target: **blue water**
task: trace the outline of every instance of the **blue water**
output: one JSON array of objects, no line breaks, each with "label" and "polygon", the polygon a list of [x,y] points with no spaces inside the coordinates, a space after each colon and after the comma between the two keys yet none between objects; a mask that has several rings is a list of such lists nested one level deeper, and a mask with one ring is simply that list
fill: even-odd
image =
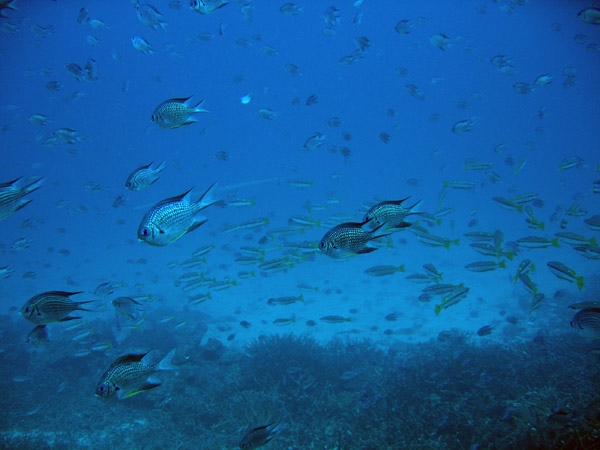
[{"label": "blue water", "polygon": [[[554,239],[557,232],[568,231],[599,240],[599,233],[583,221],[600,213],[593,183],[600,180],[600,98],[597,84],[600,65],[600,26],[580,22],[576,14],[589,4],[583,1],[342,2],[298,1],[299,15],[281,14],[281,2],[233,2],[209,15],[197,14],[184,2],[154,1],[166,24],[166,30],[153,30],[138,20],[134,2],[19,2],[0,19],[0,114],[2,159],[0,180],[45,178],[43,187],[26,197],[33,202],[0,222],[0,265],[13,273],[0,281],[2,386],[13,393],[0,421],[3,446],[12,448],[98,448],[233,448],[246,431],[267,421],[284,423],[283,432],[264,448],[496,448],[491,441],[460,438],[452,444],[439,423],[428,442],[382,434],[379,441],[347,441],[349,422],[342,418],[316,430],[288,406],[282,413],[240,417],[214,408],[232,401],[224,392],[263,394],[269,389],[231,380],[226,390],[201,391],[205,381],[232,378],[244,368],[247,347],[275,335],[303,336],[326,349],[324,358],[332,340],[370,342],[367,353],[383,352],[391,369],[403,365],[406,355],[424,352],[434,361],[437,336],[450,330],[465,337],[454,345],[489,353],[515,350],[539,337],[568,341],[569,348],[556,349],[556,356],[593,350],[594,342],[583,339],[570,326],[572,302],[600,299],[598,261],[566,244],[542,249],[519,249],[506,268],[478,274],[463,268],[474,261],[495,260],[472,251],[465,232],[502,230],[505,244],[530,235]],[[296,243],[316,244],[330,227],[345,221],[361,221],[367,208],[378,201],[408,198],[430,215],[450,206],[454,209],[433,227],[414,215],[409,219],[438,236],[461,241],[449,248],[424,246],[408,228],[395,233],[371,253],[336,261],[316,251],[292,254]],[[167,247],[153,247],[137,240],[138,223],[152,204],[194,188],[194,198],[214,182],[223,200],[252,199],[254,206],[206,208],[207,223]],[[165,353],[176,345],[176,374],[160,374],[164,386],[123,401],[105,402],[92,396],[97,379],[119,355],[155,348]],[[32,296],[50,290],[82,291],[77,301],[96,300],[81,322],[50,323],[50,343],[37,347],[24,343],[32,327],[17,311]],[[470,287],[468,297],[436,316],[433,309],[441,298],[418,302],[423,286],[405,279],[433,263],[447,282]],[[196,115],[197,123],[174,129],[159,129],[149,117],[163,99],[190,97],[210,111]],[[186,294],[179,276],[194,271],[236,284],[198,305],[188,306],[188,296],[211,291],[205,287]],[[111,299],[129,295],[143,302],[145,322],[118,330]],[[502,210],[492,197],[513,198],[522,193],[538,193],[534,217],[545,224],[544,230],[529,229],[524,212]],[[274,274],[235,262],[245,245],[266,251],[264,259],[283,258],[294,267]],[[158,181],[142,192],[131,192],[123,184],[133,169],[151,162],[167,161]],[[536,265],[530,276],[546,298],[530,313],[532,295],[512,279],[520,262],[529,257]],[[201,394],[215,414],[186,426],[179,417],[184,400]],[[559,409],[576,410],[597,397],[596,372],[582,372],[576,380],[596,387],[590,399],[544,404],[540,420]],[[586,280],[583,290],[554,276],[545,265],[559,260]],[[75,80],[64,67],[73,61],[82,67],[90,57],[96,61],[98,80]],[[221,342],[230,356],[226,363],[201,356],[210,339]],[[484,172],[463,169],[468,159],[491,163],[502,181],[493,184]],[[277,235],[292,216],[311,216],[319,225]],[[78,131],[81,142],[50,144],[47,139],[60,127]],[[363,271],[375,265],[402,265],[407,272],[372,278]],[[181,267],[194,250],[214,244],[200,267]],[[340,60],[356,50],[355,38],[366,37],[371,45],[350,65]],[[225,233],[226,227],[268,217],[268,226]],[[143,36],[156,51],[153,55],[142,54],[130,44],[133,36]],[[303,301],[286,306],[268,306],[268,298],[303,295]],[[376,376],[356,386],[354,404],[378,382]],[[323,14],[332,4],[342,13],[338,23],[328,27]],[[305,150],[304,142],[317,131],[326,137],[320,148]],[[180,426],[189,435],[177,445],[170,441],[168,430]],[[510,59],[510,75],[490,63],[497,54]],[[106,29],[75,20],[82,7]],[[115,282],[114,294],[93,295],[98,284]],[[434,46],[429,38],[442,32],[449,40],[445,50]],[[453,133],[453,125],[462,120],[474,120],[469,132]],[[472,181],[472,189],[442,188],[451,181]],[[580,167],[559,170],[565,158],[580,158]],[[351,319],[337,325],[319,320],[329,314]],[[513,86],[522,81],[534,87],[529,94],[517,93]],[[46,126],[27,121],[33,113],[48,116]],[[263,107],[277,112],[271,121],[256,115]],[[282,363],[285,376],[296,377],[296,365]],[[417,85],[424,99],[408,95],[408,84]],[[409,20],[409,33],[394,31],[400,20]],[[535,87],[534,80],[547,73],[551,83]],[[151,435],[158,419],[166,428],[158,437]],[[95,433],[93,423],[104,420],[105,435]],[[481,338],[476,331],[489,324],[493,334]],[[272,322],[291,317],[295,322],[281,328]],[[311,183],[306,189],[292,186],[295,179]],[[88,350],[107,341],[111,347],[104,351]],[[285,64],[296,64],[301,74],[290,74]],[[62,405],[54,424],[50,422],[56,403]],[[191,444],[210,430],[212,440]],[[242,396],[241,405],[265,402]],[[183,417],[201,415],[196,404]],[[338,128],[327,124],[334,116],[343,121]],[[46,88],[51,80],[61,84],[56,92]],[[306,203],[327,206],[310,213]],[[254,271],[253,277],[242,279],[239,271]],[[527,161],[518,172],[513,164],[523,158]],[[302,293],[300,282],[316,288]],[[125,205],[112,205],[121,194]],[[312,94],[319,103],[305,104]],[[50,31],[41,37],[38,25]],[[558,388],[548,379],[546,389]]]}]

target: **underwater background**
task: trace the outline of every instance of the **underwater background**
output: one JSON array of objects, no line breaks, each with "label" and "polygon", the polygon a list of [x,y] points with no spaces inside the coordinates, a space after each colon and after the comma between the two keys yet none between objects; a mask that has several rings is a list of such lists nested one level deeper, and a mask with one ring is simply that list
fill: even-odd
[{"label": "underwater background", "polygon": [[[271,440],[245,448],[286,449],[600,449],[600,248],[600,94],[600,30],[597,7],[586,1],[535,0],[393,1],[195,1],[86,1],[0,1],[0,86],[1,192],[13,182],[24,198],[0,203],[0,449],[235,449],[249,429],[278,423]],[[410,225],[368,242],[370,252],[331,259],[318,245],[329,230],[342,223],[362,223],[370,207],[385,200],[405,200]],[[207,222],[161,247],[138,240],[141,220],[156,204],[190,190],[194,201],[214,183],[219,202],[201,211]],[[174,348],[173,370],[152,374],[163,384],[126,399],[95,397],[98,380],[120,356],[154,351],[164,355]],[[38,329],[22,311],[30,298],[47,291],[81,292],[71,300],[92,302]],[[191,97],[186,104],[208,110],[190,114],[193,123],[165,128],[152,118],[162,101]],[[139,167],[165,167],[141,192],[128,189],[126,179]],[[117,299],[131,299],[125,311]]]}]

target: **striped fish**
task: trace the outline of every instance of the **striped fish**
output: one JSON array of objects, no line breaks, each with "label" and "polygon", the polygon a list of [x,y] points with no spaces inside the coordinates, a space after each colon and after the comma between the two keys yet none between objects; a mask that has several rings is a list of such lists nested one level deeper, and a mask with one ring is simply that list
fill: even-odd
[{"label": "striped fish", "polygon": [[385,223],[387,228],[403,228],[411,226],[413,224],[403,221],[407,216],[413,214],[420,214],[412,210],[420,203],[420,201],[409,207],[405,208],[403,204],[409,197],[404,199],[396,201],[387,201],[381,202],[375,205],[368,210],[364,218],[364,222],[371,221],[371,226],[377,227]]},{"label": "striped fish", "polygon": [[112,363],[102,376],[96,387],[95,395],[104,398],[110,398],[116,395],[120,399],[126,398],[137,394],[143,391],[155,388],[161,385],[161,381],[151,376],[154,372],[165,370],[176,370],[171,362],[176,350],[172,349],[163,359],[157,359],[156,352],[152,351],[140,354],[128,354],[121,357]]},{"label": "striped fish", "polygon": [[4,219],[16,211],[22,208],[32,201],[31,199],[23,199],[26,195],[38,189],[42,186],[44,179],[38,179],[22,187],[20,182],[21,178],[16,179],[5,183],[0,183],[0,220]]},{"label": "striped fish", "polygon": [[165,129],[171,129],[194,123],[198,120],[192,116],[194,113],[209,112],[199,106],[203,103],[203,99],[195,105],[190,105],[189,102],[190,97],[184,98],[176,98],[163,101],[156,107],[150,119],[159,127]]},{"label": "striped fish", "polygon": [[358,254],[370,253],[378,249],[366,245],[371,240],[390,235],[377,233],[385,224],[380,225],[369,232],[363,228],[370,222],[357,223],[349,222],[337,225],[326,233],[319,243],[319,249],[327,255],[336,258],[341,258]]},{"label": "striped fish", "polygon": [[37,295],[28,300],[21,309],[20,313],[24,318],[37,325],[46,324],[56,322],[63,322],[76,319],[82,318],[78,317],[69,316],[70,313],[77,310],[90,311],[81,307],[82,304],[90,303],[92,301],[76,302],[72,301],[70,297],[82,292],[49,291]]},{"label": "striped fish", "polygon": [[572,327],[578,331],[582,337],[590,339],[600,339],[600,308],[591,307],[589,308],[580,309],[575,315],[570,323]]},{"label": "striped fish", "polygon": [[191,189],[181,195],[163,200],[152,207],[146,214],[139,225],[137,234],[140,240],[151,245],[158,246],[165,246],[175,241],[187,233],[194,230],[206,222],[207,218],[199,215],[199,212],[218,201],[210,196],[211,191],[215,185],[214,183],[205,191],[198,201],[192,202],[190,198]]},{"label": "striped fish", "polygon": [[158,167],[152,168],[152,163],[145,166],[142,166],[134,170],[128,177],[125,184],[127,188],[133,191],[140,191],[145,189],[158,180],[158,176],[165,167],[165,163],[163,160]]}]

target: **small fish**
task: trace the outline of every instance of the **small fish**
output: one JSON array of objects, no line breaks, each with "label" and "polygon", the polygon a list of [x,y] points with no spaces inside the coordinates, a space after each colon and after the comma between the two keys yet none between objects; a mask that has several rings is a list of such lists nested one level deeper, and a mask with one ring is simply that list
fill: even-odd
[{"label": "small fish", "polygon": [[334,315],[327,315],[329,316],[324,316],[319,319],[322,321],[332,324],[337,324],[346,322],[350,322],[353,320],[350,318],[346,318],[342,316]]},{"label": "small fish", "polygon": [[228,2],[223,0],[191,0],[190,5],[191,9],[203,15],[206,15],[212,13],[228,4]]},{"label": "small fish", "polygon": [[245,434],[239,444],[239,448],[242,450],[252,450],[261,447],[270,441],[275,435],[279,430],[279,425],[269,424],[269,425],[257,427],[251,430]]},{"label": "small fish", "polygon": [[20,313],[24,318],[37,325],[46,324],[56,322],[62,322],[81,318],[69,316],[71,312],[79,310],[86,311],[90,311],[80,306],[92,301],[74,302],[69,298],[82,292],[49,291],[37,295],[28,300],[21,309]]},{"label": "small fish", "polygon": [[442,33],[432,35],[429,40],[431,44],[432,45],[438,48],[443,51],[447,49],[450,43],[450,38],[446,35]]},{"label": "small fish", "polygon": [[413,224],[403,221],[407,216],[420,213],[413,210],[420,202],[420,201],[408,207],[404,207],[403,204],[409,197],[395,201],[383,201],[371,207],[364,216],[364,222],[372,221],[370,225],[373,227],[378,227],[385,223],[387,229],[394,228],[398,228],[399,229],[411,226]]},{"label": "small fish", "polygon": [[26,341],[29,344],[36,346],[40,346],[46,344],[49,340],[49,336],[47,328],[45,324],[43,324],[35,327],[28,335]]},{"label": "small fish", "polygon": [[600,308],[584,308],[577,312],[570,323],[572,328],[574,328],[579,332],[582,337],[590,339],[600,339]]},{"label": "small fish", "polygon": [[377,232],[387,224],[383,223],[370,231],[366,231],[363,227],[369,223],[368,221],[360,223],[349,222],[340,224],[331,229],[324,235],[319,244],[319,249],[327,255],[336,258],[342,258],[359,254],[371,253],[378,248],[367,246],[368,242],[374,239],[390,235],[389,233],[383,234]]},{"label": "small fish", "polygon": [[517,281],[522,273],[526,273],[530,271],[535,270],[535,265],[529,259],[525,259],[523,260],[522,260],[517,269],[516,275],[514,276],[514,280]]},{"label": "small fish", "polygon": [[165,163],[163,160],[157,168],[152,168],[153,162],[147,165],[135,169],[128,177],[125,184],[127,188],[133,191],[141,191],[147,188],[158,180],[158,175],[165,169]]},{"label": "small fish", "polygon": [[131,40],[133,47],[140,52],[148,55],[152,55],[156,52],[155,51],[149,42],[148,42],[142,37],[138,36],[134,36]]},{"label": "small fish", "polygon": [[587,7],[578,13],[578,17],[582,22],[590,24],[600,24],[600,8],[592,7]]},{"label": "small fish", "polygon": [[516,244],[522,247],[531,249],[542,248],[546,248],[550,246],[560,247],[559,243],[557,238],[550,240],[544,237],[532,236],[526,236],[528,237],[521,238],[516,241]]},{"label": "small fish", "polygon": [[468,295],[470,289],[467,287],[460,287],[450,292],[446,297],[444,297],[441,303],[435,306],[435,314],[438,316],[442,309],[445,309],[458,303]]},{"label": "small fish", "polygon": [[171,129],[176,128],[194,123],[197,121],[192,115],[196,113],[205,112],[209,112],[199,106],[204,102],[204,98],[194,105],[190,105],[189,102],[190,97],[184,98],[175,98],[166,100],[160,103],[154,110],[151,116],[151,120],[159,127],[165,129]]},{"label": "small fish", "polygon": [[178,196],[166,199],[153,206],[146,214],[142,220],[138,228],[138,238],[145,243],[156,246],[165,246],[177,240],[185,234],[194,230],[206,222],[207,218],[199,215],[199,212],[217,202],[211,195],[211,191],[215,185],[213,184],[208,188],[196,202],[192,202],[190,198],[190,190]]},{"label": "small fish", "polygon": [[119,400],[132,396],[149,389],[155,388],[161,385],[161,381],[151,376],[155,372],[163,370],[176,370],[171,361],[175,353],[175,349],[172,349],[163,359],[159,360],[153,351],[141,354],[128,354],[121,357],[112,363],[100,379],[95,390],[95,395],[104,398],[110,398],[116,395]]},{"label": "small fish", "polygon": [[397,266],[389,265],[377,265],[364,270],[364,273],[371,276],[378,277],[384,276],[391,275],[397,272],[404,272],[405,270],[404,265]]},{"label": "small fish", "polygon": [[293,317],[287,318],[278,318],[273,321],[273,324],[277,326],[284,326],[289,325],[296,322],[295,317],[291,316]]},{"label": "small fish", "polygon": [[123,315],[134,321],[140,320],[144,311],[144,306],[135,300],[129,297],[119,297],[112,300],[111,303],[115,309],[118,314]]},{"label": "small fish", "polygon": [[506,268],[505,260],[499,262],[493,261],[480,261],[472,263],[466,265],[465,268],[473,272],[485,272],[494,270],[498,268]]},{"label": "small fish", "polygon": [[105,282],[98,285],[94,291],[94,295],[99,296],[105,297],[112,294],[118,288],[125,285],[121,282]]},{"label": "small fish", "polygon": [[42,186],[44,179],[37,179],[29,183],[24,185],[21,182],[21,178],[16,179],[5,183],[0,183],[0,220],[4,219],[13,213],[21,209],[31,202],[33,199],[25,199],[24,197],[38,189]]},{"label": "small fish", "polygon": [[164,30],[167,23],[162,20],[162,15],[153,5],[149,4],[137,4],[136,7],[138,20],[145,25],[155,30],[163,29]]},{"label": "small fish", "polygon": [[584,285],[584,276],[577,276],[574,270],[568,267],[562,263],[557,261],[551,261],[547,263],[548,267],[553,274],[559,278],[567,281],[571,283],[575,281],[579,290],[582,290]]},{"label": "small fish", "polygon": [[487,325],[482,327],[477,331],[477,333],[478,335],[483,337],[491,334],[494,328],[494,327]]},{"label": "small fish", "polygon": [[299,296],[290,296],[274,298],[270,298],[267,302],[267,304],[271,306],[280,305],[287,305],[295,303],[299,301],[304,303],[304,299],[302,294]]}]

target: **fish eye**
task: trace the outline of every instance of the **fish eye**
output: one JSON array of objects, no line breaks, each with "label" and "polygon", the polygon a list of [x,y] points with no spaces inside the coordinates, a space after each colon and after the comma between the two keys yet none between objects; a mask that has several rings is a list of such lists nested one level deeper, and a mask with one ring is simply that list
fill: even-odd
[{"label": "fish eye", "polygon": [[145,236],[149,236],[150,232],[147,228],[144,228],[142,231],[142,235]]},{"label": "fish eye", "polygon": [[151,117],[151,121],[155,122],[156,120],[156,115],[152,115]]},{"label": "fish eye", "polygon": [[106,387],[103,385],[99,386],[98,386],[96,390],[98,394],[99,392],[100,394],[105,392],[106,391]]},{"label": "fish eye", "polygon": [[320,242],[319,245],[320,248],[325,248],[325,244],[324,242]]},{"label": "fish eye", "polygon": [[26,307],[25,310],[26,313],[30,312],[29,311],[29,307]]}]

